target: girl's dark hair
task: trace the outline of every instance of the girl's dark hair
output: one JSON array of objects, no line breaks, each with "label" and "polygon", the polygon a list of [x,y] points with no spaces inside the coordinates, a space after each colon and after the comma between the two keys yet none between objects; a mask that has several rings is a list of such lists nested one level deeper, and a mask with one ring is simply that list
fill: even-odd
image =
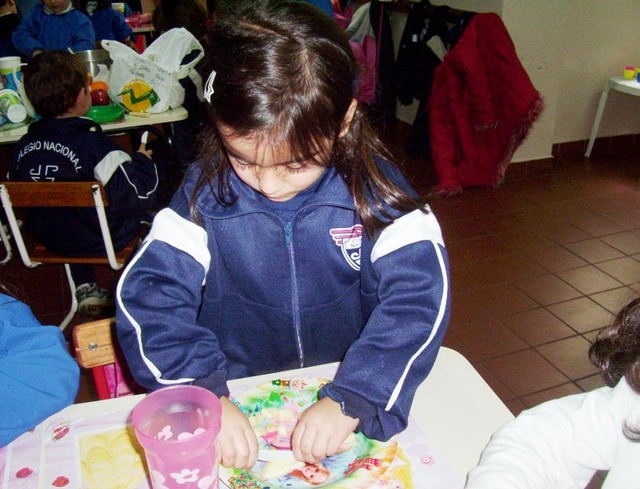
[{"label": "girl's dark hair", "polygon": [[[640,394],[640,298],[637,298],[626,305],[618,314],[612,325],[600,331],[595,341],[589,349],[589,357],[592,364],[599,368],[606,384],[611,387],[615,386],[623,377],[634,391]],[[631,439],[640,440],[640,427],[633,428],[625,425],[625,434]]]},{"label": "girl's dark hair", "polygon": [[[210,31],[209,48],[203,71],[205,80],[212,70],[216,73],[208,110],[211,123],[202,135],[201,162],[203,173],[191,199],[191,213],[197,219],[195,200],[198,193],[217,176],[217,189],[211,189],[215,197],[222,205],[230,205],[236,199],[229,190],[228,179],[231,166],[219,133],[218,124],[230,129],[241,138],[257,134],[277,145],[287,145],[294,158],[301,160],[315,159],[319,165],[335,167],[353,195],[358,213],[367,232],[372,235],[390,221],[388,207],[405,212],[421,207],[422,200],[408,195],[391,182],[378,168],[374,160],[374,154],[389,156],[359,107],[345,134],[340,137],[345,117],[354,97],[359,68],[345,33],[333,20],[308,3],[277,0],[254,0],[250,1],[223,3]],[[326,139],[334,142],[330,161],[318,161],[317,155]]]}]

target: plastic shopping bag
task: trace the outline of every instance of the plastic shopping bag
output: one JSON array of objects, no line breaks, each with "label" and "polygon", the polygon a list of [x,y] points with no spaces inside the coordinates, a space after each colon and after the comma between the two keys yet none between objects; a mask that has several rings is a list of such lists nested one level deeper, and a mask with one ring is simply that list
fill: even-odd
[{"label": "plastic shopping bag", "polygon": [[[168,31],[160,36],[141,54],[119,42],[111,40],[103,40],[102,45],[110,54],[112,61],[109,76],[109,95],[112,100],[120,104],[130,111],[137,112],[159,113],[182,105],[184,98],[184,90],[178,80],[190,75],[190,71],[204,57],[204,50],[201,44],[190,32],[183,28],[176,28]],[[185,56],[195,50],[198,54],[183,65]]]}]

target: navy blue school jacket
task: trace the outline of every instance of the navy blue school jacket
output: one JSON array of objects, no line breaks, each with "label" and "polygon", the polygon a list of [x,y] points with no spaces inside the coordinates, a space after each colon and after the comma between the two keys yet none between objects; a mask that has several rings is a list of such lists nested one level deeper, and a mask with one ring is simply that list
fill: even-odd
[{"label": "navy blue school jacket", "polygon": [[[432,369],[450,315],[448,260],[437,219],[427,208],[399,216],[373,240],[364,231],[347,187],[334,168],[327,168],[316,187],[289,222],[282,221],[253,189],[241,182],[233,172],[229,175],[232,192],[239,197],[233,205],[221,206],[212,195],[217,183],[203,189],[195,199],[200,220],[192,219],[188,205],[201,169],[194,164],[170,206],[157,215],[147,239],[122,276],[117,289],[117,330],[125,355],[137,381],[151,390],[178,383],[191,383],[209,388],[218,395],[228,395],[226,380],[336,361],[341,362],[336,378],[320,392],[340,403],[345,413],[360,419],[359,429],[371,438],[387,439],[405,428],[415,390]],[[396,171],[394,179],[407,186]]]}]

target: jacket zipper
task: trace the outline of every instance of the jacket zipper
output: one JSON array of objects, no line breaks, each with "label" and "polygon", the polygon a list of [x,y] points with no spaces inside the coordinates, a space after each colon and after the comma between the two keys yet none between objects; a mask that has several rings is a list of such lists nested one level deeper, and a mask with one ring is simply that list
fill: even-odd
[{"label": "jacket zipper", "polygon": [[295,253],[292,241],[292,223],[285,223],[285,234],[289,257],[291,274],[292,296],[292,309],[293,321],[296,338],[298,354],[300,364],[300,368],[304,367],[304,352],[302,343],[300,317],[298,290],[296,269],[295,262]]}]

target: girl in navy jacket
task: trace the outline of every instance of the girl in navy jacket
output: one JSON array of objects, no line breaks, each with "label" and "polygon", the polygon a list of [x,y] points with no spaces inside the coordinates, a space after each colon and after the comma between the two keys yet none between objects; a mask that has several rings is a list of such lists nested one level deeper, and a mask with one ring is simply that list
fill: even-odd
[{"label": "girl in navy jacket", "polygon": [[121,343],[136,380],[151,390],[183,382],[207,387],[222,398],[223,410],[219,441],[223,465],[246,469],[256,463],[257,441],[246,416],[228,399],[227,379],[338,361],[342,362],[334,380],[321,390],[320,400],[304,412],[292,435],[292,448],[297,458],[311,464],[335,453],[343,440],[356,429],[368,436],[386,440],[406,427],[414,392],[433,366],[449,317],[448,261],[439,225],[427,206],[413,192],[396,166],[383,157],[383,148],[366,123],[354,97],[358,67],[344,33],[333,20],[306,3],[268,0],[233,5],[235,11],[221,14],[212,27],[205,89],[211,124],[203,135],[202,161],[192,165],[171,204],[157,215],[147,239],[120,279],[117,294],[117,327]]}]

